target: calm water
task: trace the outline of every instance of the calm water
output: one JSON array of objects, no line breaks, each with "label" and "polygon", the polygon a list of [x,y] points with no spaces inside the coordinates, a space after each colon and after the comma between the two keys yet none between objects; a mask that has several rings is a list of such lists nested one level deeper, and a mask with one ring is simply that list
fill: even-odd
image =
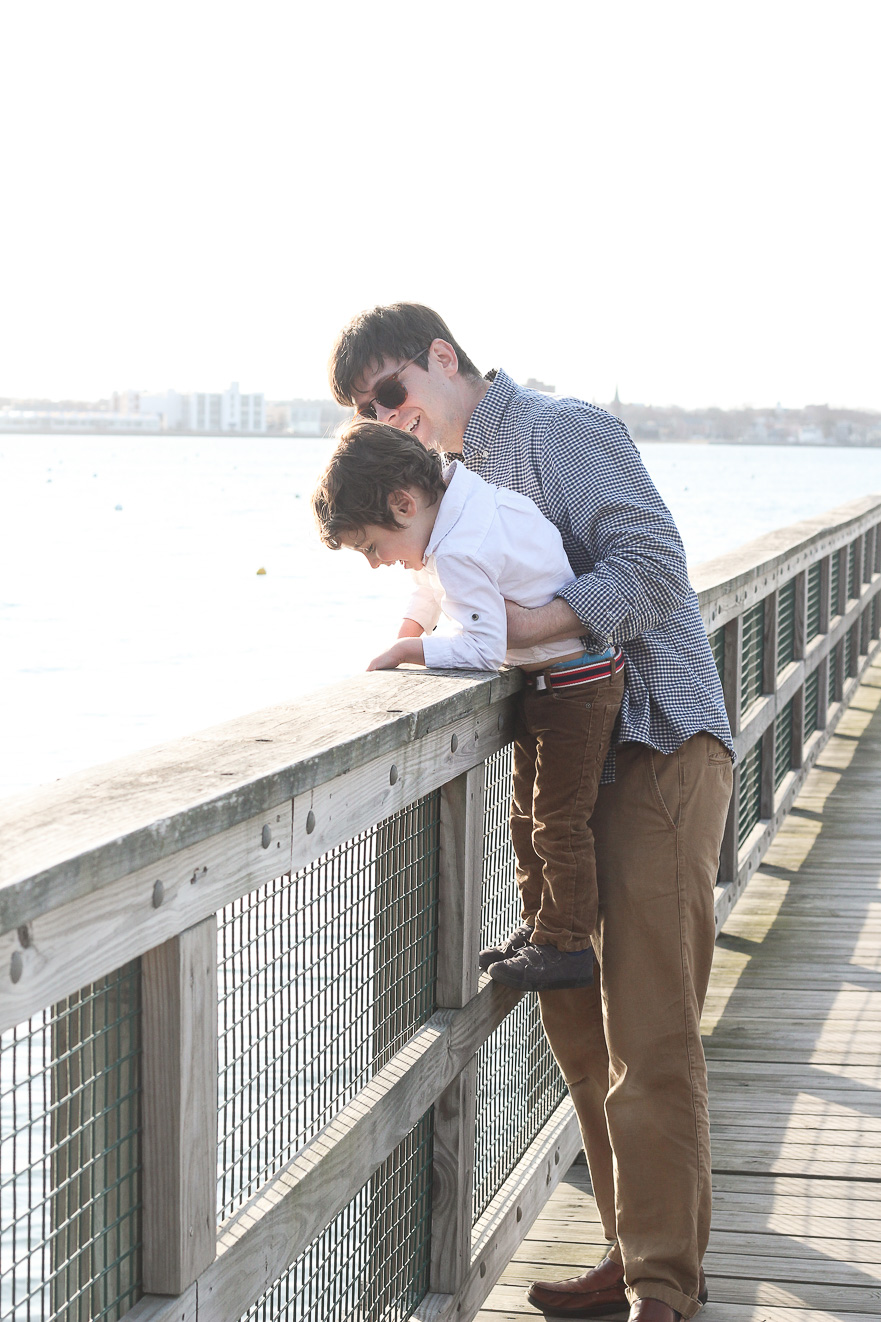
[{"label": "calm water", "polygon": [[[308,496],[333,443],[298,439],[59,437],[5,437],[0,435],[0,790],[4,795],[314,689],[359,671],[394,635],[407,586],[402,570],[371,571],[361,557],[322,548],[312,527]],[[692,565],[772,529],[881,487],[881,451],[661,444],[642,446],[645,462],[679,524]]]}]

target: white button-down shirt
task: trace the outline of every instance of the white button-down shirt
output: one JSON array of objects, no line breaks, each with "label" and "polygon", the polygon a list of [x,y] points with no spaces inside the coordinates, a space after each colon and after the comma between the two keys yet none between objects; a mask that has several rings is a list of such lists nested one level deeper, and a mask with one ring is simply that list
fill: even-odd
[{"label": "white button-down shirt", "polygon": [[426,551],[424,568],[414,573],[417,586],[404,613],[431,634],[442,612],[460,627],[453,636],[425,636],[423,644],[426,665],[441,668],[496,669],[504,662],[514,665],[553,660],[584,650],[579,637],[526,649],[507,649],[506,598],[528,608],[545,605],[575,578],[564,550],[560,533],[528,497],[492,485],[456,461],[444,472],[447,485]]}]

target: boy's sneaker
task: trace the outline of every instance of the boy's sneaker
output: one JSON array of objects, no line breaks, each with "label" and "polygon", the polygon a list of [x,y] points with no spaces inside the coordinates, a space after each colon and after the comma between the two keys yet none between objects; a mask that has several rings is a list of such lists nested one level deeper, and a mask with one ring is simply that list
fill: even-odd
[{"label": "boy's sneaker", "polygon": [[529,991],[543,991],[569,989],[592,985],[593,977],[594,954],[591,947],[577,952],[562,952],[550,944],[534,945],[530,943],[525,945],[510,958],[493,963],[489,970],[490,976],[496,981],[513,988]]},{"label": "boy's sneaker", "polygon": [[533,928],[529,924],[523,923],[516,928],[496,946],[490,947],[481,951],[479,955],[479,967],[482,972],[486,972],[491,965],[499,961],[508,959],[527,944],[532,936]]}]

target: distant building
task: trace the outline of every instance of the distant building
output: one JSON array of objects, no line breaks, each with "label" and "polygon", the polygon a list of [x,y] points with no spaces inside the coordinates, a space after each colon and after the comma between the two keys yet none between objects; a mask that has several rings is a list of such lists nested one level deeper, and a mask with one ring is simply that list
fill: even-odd
[{"label": "distant building", "polygon": [[236,381],[227,390],[219,393],[196,392],[184,394],[171,389],[162,394],[131,391],[115,392],[111,400],[112,407],[121,414],[149,416],[159,420],[161,430],[218,433],[237,432],[262,433],[267,430],[265,400],[263,394],[242,394]]},{"label": "distant building", "polygon": [[555,394],[555,386],[538,380],[530,376],[524,384],[526,389],[544,393]]},{"label": "distant building", "polygon": [[333,400],[321,399],[296,399],[288,401],[270,403],[268,407],[271,428],[276,431],[303,437],[322,437],[331,436],[338,426],[352,416],[352,408],[338,405]]},{"label": "distant building", "polygon": [[78,432],[82,433],[117,432],[150,433],[160,429],[160,418],[155,414],[126,413],[121,411],[89,410],[25,409],[5,408],[0,410],[0,431],[55,432]]}]

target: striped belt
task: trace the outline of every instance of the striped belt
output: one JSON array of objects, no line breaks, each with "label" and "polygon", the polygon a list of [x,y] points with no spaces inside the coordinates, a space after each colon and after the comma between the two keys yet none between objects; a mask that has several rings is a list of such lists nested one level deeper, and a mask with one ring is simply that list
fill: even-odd
[{"label": "striped belt", "polygon": [[624,655],[620,648],[600,655],[585,654],[576,660],[551,667],[542,672],[524,672],[524,678],[527,686],[538,692],[543,692],[552,689],[567,689],[609,678],[620,672],[625,663]]}]

